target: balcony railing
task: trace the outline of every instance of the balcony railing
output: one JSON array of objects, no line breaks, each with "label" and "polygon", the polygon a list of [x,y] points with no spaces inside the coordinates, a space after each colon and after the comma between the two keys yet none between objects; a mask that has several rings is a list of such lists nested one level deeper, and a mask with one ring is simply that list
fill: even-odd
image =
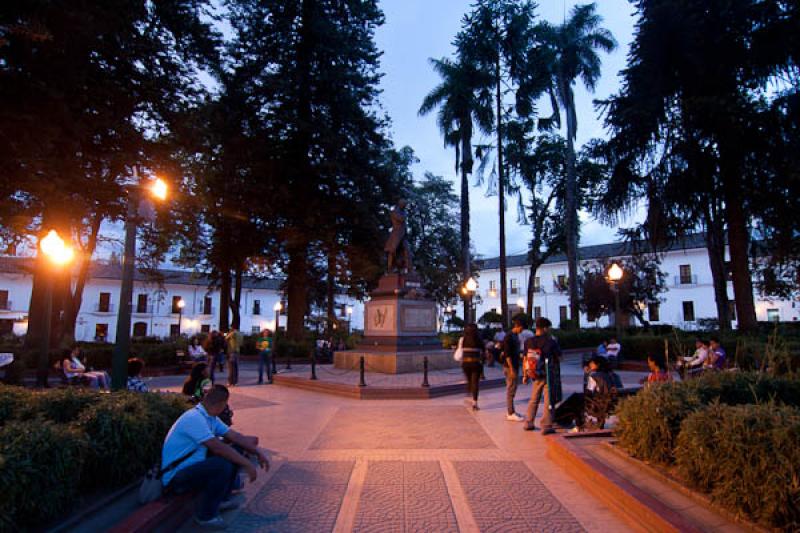
[{"label": "balcony railing", "polygon": [[214,306],[213,306],[206,307],[201,307],[198,312],[198,315],[202,315],[207,316],[214,315],[216,312],[216,307]]},{"label": "balcony railing", "polygon": [[569,291],[567,283],[559,283],[558,281],[554,281],[553,284],[553,288],[555,291],[563,293]]},{"label": "balcony railing", "polygon": [[678,286],[697,285],[698,281],[697,280],[697,275],[693,275],[685,276],[682,275],[678,276],[674,276],[674,286]]},{"label": "balcony railing", "polygon": [[11,301],[3,301],[5,302],[0,302],[0,310],[8,311],[13,309]]},{"label": "balcony railing", "polygon": [[509,293],[512,295],[516,295],[520,294],[520,289],[517,287],[513,287],[509,288]]},{"label": "balcony railing", "polygon": [[94,305],[93,310],[94,312],[105,313],[112,313],[115,309],[114,305],[110,303],[106,304],[102,304],[98,302]]},{"label": "balcony railing", "polygon": [[154,308],[152,304],[148,304],[143,306],[135,305],[134,307],[134,311],[132,311],[136,314],[152,314]]}]

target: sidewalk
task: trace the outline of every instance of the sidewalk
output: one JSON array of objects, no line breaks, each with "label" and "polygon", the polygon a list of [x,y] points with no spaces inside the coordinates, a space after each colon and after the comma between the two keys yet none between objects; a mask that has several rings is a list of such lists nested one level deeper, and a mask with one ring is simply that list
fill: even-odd
[{"label": "sidewalk", "polygon": [[[257,435],[274,456],[272,470],[247,488],[248,505],[226,517],[231,531],[471,531],[540,531],[544,530],[615,532],[630,531],[621,520],[546,457],[545,438],[538,432],[523,432],[523,424],[505,421],[505,389],[495,389],[481,393],[481,410],[475,413],[465,407],[462,395],[428,400],[356,400],[271,385],[255,386],[255,371],[244,365],[239,386],[232,389],[231,404],[235,411],[234,429]],[[564,369],[566,389],[579,388],[579,367],[568,363]],[[519,386],[516,411],[523,412],[530,392],[530,386]],[[153,378],[151,386],[178,386],[180,378]],[[193,524],[187,522],[182,531],[195,531]]]}]

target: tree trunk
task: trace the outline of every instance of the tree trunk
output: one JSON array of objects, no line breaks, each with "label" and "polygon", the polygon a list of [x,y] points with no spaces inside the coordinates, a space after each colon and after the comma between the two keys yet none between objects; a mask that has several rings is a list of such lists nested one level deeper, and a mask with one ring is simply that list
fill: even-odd
[{"label": "tree trunk", "polygon": [[[462,131],[461,163],[460,167],[461,175],[460,207],[461,211],[461,235],[461,249],[463,265],[462,278],[462,282],[466,282],[471,276],[470,230],[469,174],[471,167],[471,132]],[[468,300],[464,299],[464,317],[468,317],[470,312]],[[466,130],[468,126],[462,125],[462,130]]]},{"label": "tree trunk", "polygon": [[307,259],[307,247],[296,247],[289,251],[289,260],[287,282],[287,296],[288,300],[287,321],[287,337],[296,341],[302,340],[304,333],[304,324],[307,305],[308,276]]},{"label": "tree trunk", "polygon": [[709,257],[709,265],[711,271],[720,332],[731,330],[731,324],[729,310],[729,299],[727,291],[727,278],[724,261],[725,247],[723,222],[717,217],[713,217],[710,207],[706,207],[705,211],[706,225],[706,245]]},{"label": "tree trunk", "polygon": [[749,234],[747,218],[744,212],[744,204],[740,186],[741,178],[739,170],[740,166],[733,164],[736,160],[735,147],[731,151],[721,150],[721,158],[724,162],[722,166],[723,192],[725,200],[725,209],[728,231],[728,239],[731,261],[731,268],[738,327],[742,331],[754,331],[757,326],[755,307],[753,293],[752,276],[748,257],[749,243]]},{"label": "tree trunk", "polygon": [[84,247],[75,287],[72,291],[65,309],[62,332],[61,330],[61,342],[65,340],[70,341],[74,340],[77,317],[80,311],[83,293],[90,271],[92,259],[97,243],[102,217],[96,216],[92,221],[86,246]]},{"label": "tree trunk", "polygon": [[229,314],[231,306],[231,287],[232,283],[230,269],[224,268],[220,274],[220,290],[219,319],[218,330],[224,332],[229,329]]},{"label": "tree trunk", "polygon": [[497,176],[498,182],[499,238],[499,258],[501,305],[501,314],[504,327],[509,327],[509,321],[507,299],[507,274],[506,259],[505,224],[505,172],[503,158],[502,121],[502,110],[501,71],[499,51],[495,66],[497,129],[497,158],[498,172]]},{"label": "tree trunk", "polygon": [[234,292],[230,304],[232,315],[232,319],[231,326],[240,331],[241,317],[241,298],[243,275],[244,267],[240,264],[235,267],[234,276]]},{"label": "tree trunk", "polygon": [[335,254],[332,251],[328,253],[327,262],[326,302],[326,334],[331,335],[333,331],[333,326],[336,319],[335,312],[336,260]]},{"label": "tree trunk", "polygon": [[566,164],[567,175],[565,193],[565,203],[566,215],[565,219],[566,233],[566,251],[568,266],[568,275],[570,314],[569,318],[575,327],[579,327],[580,323],[577,267],[578,263],[578,248],[577,237],[578,233],[577,208],[577,183],[574,140],[576,133],[574,129],[574,115],[575,111],[572,106],[567,105],[565,110],[567,115],[567,138],[568,146]]}]

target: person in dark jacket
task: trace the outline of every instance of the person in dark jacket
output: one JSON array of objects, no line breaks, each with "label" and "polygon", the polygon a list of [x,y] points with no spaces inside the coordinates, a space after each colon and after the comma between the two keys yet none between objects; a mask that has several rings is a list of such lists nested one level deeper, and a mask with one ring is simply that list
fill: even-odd
[{"label": "person in dark jacket", "polygon": [[537,413],[539,404],[543,396],[545,406],[541,423],[542,433],[547,434],[553,433],[553,413],[555,406],[561,399],[560,363],[561,351],[557,340],[550,334],[551,320],[541,317],[536,320],[536,329],[535,336],[527,340],[524,351],[525,357],[535,359],[535,365],[530,359],[525,368],[532,368],[531,375],[526,376],[533,380],[532,391],[526,415],[526,424],[524,429],[530,431],[535,429],[534,421]]},{"label": "person in dark jacket", "polygon": [[555,411],[555,422],[560,425],[568,427],[574,424],[573,432],[582,431],[586,429],[602,429],[616,400],[618,390],[623,387],[621,379],[611,368],[605,357],[595,356],[590,359],[585,370],[587,378],[584,392],[571,394]]},{"label": "person in dark jacket", "polygon": [[503,342],[503,348],[502,359],[506,381],[507,393],[506,397],[507,403],[507,413],[506,420],[516,422],[520,422],[524,420],[515,410],[514,403],[514,399],[516,394],[519,378],[520,352],[519,333],[524,329],[521,320],[515,319],[511,331],[505,335]]},{"label": "person in dark jacket", "polygon": [[461,344],[463,356],[462,359],[462,369],[467,380],[468,390],[472,398],[472,409],[477,412],[478,408],[479,383],[483,367],[484,353],[484,344],[480,337],[476,323],[470,323],[465,326],[464,334]]}]

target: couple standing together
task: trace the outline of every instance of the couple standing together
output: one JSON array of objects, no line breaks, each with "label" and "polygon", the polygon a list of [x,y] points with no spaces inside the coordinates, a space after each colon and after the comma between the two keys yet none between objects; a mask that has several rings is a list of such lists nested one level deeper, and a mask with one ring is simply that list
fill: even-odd
[{"label": "couple standing together", "polygon": [[[560,363],[561,351],[557,341],[550,333],[552,325],[549,319],[540,316],[535,323],[535,334],[525,329],[521,320],[515,318],[512,330],[504,338],[500,361],[503,366],[506,379],[507,420],[518,422],[525,421],[525,430],[535,430],[534,421],[540,404],[544,397],[544,413],[541,424],[543,434],[553,433],[553,412],[562,395],[560,376]],[[476,323],[466,325],[460,344],[462,368],[467,379],[469,392],[472,396],[472,410],[478,410],[478,392],[483,360],[485,355],[485,346],[480,337]],[[514,401],[522,370],[523,384],[532,381],[532,392],[525,418],[515,412]]]}]

